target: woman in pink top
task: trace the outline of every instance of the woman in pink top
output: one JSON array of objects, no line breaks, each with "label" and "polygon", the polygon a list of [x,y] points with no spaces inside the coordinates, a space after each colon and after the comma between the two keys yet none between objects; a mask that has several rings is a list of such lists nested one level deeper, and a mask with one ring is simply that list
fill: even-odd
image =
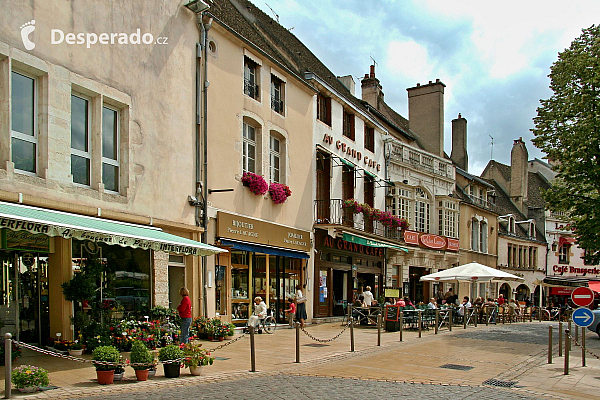
[{"label": "woman in pink top", "polygon": [[405,307],[406,305],[405,300],[404,302],[403,298],[398,298],[397,303],[396,301],[396,305],[401,307]]},{"label": "woman in pink top", "polygon": [[189,331],[192,319],[191,310],[191,301],[189,297],[189,290],[185,287],[180,288],[180,294],[182,297],[181,303],[177,308],[179,315],[181,319],[181,332],[180,343],[187,343],[189,338]]}]

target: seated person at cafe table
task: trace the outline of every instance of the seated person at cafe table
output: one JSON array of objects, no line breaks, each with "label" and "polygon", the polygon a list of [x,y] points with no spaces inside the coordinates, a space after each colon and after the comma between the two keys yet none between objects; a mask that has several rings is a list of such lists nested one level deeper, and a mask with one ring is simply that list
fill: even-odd
[{"label": "seated person at cafe table", "polygon": [[433,298],[431,298],[430,301],[427,306],[429,310],[430,309],[435,309],[439,308],[437,306],[436,300]]},{"label": "seated person at cafe table", "polygon": [[465,307],[467,308],[471,308],[472,306],[472,305],[469,300],[469,297],[467,296],[466,295],[463,299],[463,300],[459,306],[458,314],[461,316],[464,316],[465,311]]},{"label": "seated person at cafe table", "polygon": [[403,298],[401,297],[397,299],[396,306],[403,307],[407,306],[406,305],[406,304]]}]

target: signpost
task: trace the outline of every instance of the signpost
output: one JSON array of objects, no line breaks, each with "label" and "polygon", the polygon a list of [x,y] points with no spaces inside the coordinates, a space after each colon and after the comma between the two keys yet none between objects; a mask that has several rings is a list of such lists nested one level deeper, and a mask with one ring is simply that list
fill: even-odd
[{"label": "signpost", "polygon": [[580,327],[587,327],[592,324],[594,320],[594,316],[591,310],[585,307],[581,307],[573,311],[572,318],[574,323]]},{"label": "signpost", "polygon": [[593,303],[594,299],[594,292],[590,288],[586,287],[579,287],[575,289],[571,294],[571,298],[574,304],[581,307],[586,307]]}]

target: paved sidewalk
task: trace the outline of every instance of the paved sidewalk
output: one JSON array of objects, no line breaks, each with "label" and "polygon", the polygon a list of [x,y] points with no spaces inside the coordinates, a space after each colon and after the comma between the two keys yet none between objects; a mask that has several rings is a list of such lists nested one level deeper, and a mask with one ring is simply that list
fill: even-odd
[{"label": "paved sidewalk", "polygon": [[[246,337],[213,353],[218,358],[214,365],[203,368],[203,377],[190,377],[188,370],[182,370],[182,377],[178,379],[164,379],[160,366],[156,377],[146,382],[136,382],[133,370],[127,368],[125,381],[106,386],[96,385],[94,368],[90,365],[24,351],[24,355],[16,364],[33,364],[50,370],[51,384],[61,388],[27,396],[31,398],[70,398],[118,395],[176,389],[176,393],[186,393],[186,388],[213,382],[220,384],[235,380],[261,377],[288,376],[319,377],[346,380],[387,381],[405,383],[420,383],[478,388],[486,381],[493,379],[518,388],[502,390],[540,398],[596,398],[600,390],[600,360],[590,356],[585,368],[579,367],[581,351],[577,347],[571,354],[571,375],[562,375],[562,358],[555,358],[555,364],[546,365],[548,323],[533,322],[508,325],[470,327],[465,331],[461,326],[434,336],[433,331],[424,331],[422,339],[413,331],[404,331],[402,343],[397,332],[382,332],[381,347],[377,347],[377,329],[360,327],[354,330],[356,351],[351,354],[349,328],[338,339],[327,343],[318,343],[300,331],[300,364],[295,363],[295,331],[290,329],[277,329],[274,335],[256,335],[256,362],[258,373],[250,373],[250,340]],[[327,339],[335,336],[344,328],[338,323],[307,326],[307,331],[319,339]],[[589,349],[596,354],[600,354],[600,340],[590,332],[587,337]],[[206,348],[213,348],[220,343],[203,342]],[[13,390],[14,397],[23,395]],[[5,375],[0,367],[0,377]]]}]

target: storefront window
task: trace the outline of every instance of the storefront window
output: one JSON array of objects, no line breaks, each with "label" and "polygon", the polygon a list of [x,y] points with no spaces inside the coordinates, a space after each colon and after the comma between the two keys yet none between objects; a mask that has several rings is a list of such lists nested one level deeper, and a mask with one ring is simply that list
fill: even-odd
[{"label": "storefront window", "polygon": [[169,307],[173,308],[177,307],[181,299],[179,292],[181,288],[185,286],[185,260],[184,256],[180,255],[169,255],[169,264],[168,268],[169,280]]},{"label": "storefront window", "polygon": [[250,292],[249,281],[250,283],[249,253],[244,251],[239,251],[231,250],[231,257],[232,262],[231,271],[231,284],[232,320],[244,320],[248,318],[249,314],[249,310],[250,300],[249,296]]},{"label": "storefront window", "polygon": [[147,315],[150,307],[150,251],[126,247],[106,245],[87,241],[81,241],[72,239],[72,262],[74,273],[78,273],[88,260],[98,259],[102,265],[102,273],[97,282],[100,289],[97,293],[96,304],[106,310],[114,309],[122,307],[125,311],[133,313],[139,316]]}]

